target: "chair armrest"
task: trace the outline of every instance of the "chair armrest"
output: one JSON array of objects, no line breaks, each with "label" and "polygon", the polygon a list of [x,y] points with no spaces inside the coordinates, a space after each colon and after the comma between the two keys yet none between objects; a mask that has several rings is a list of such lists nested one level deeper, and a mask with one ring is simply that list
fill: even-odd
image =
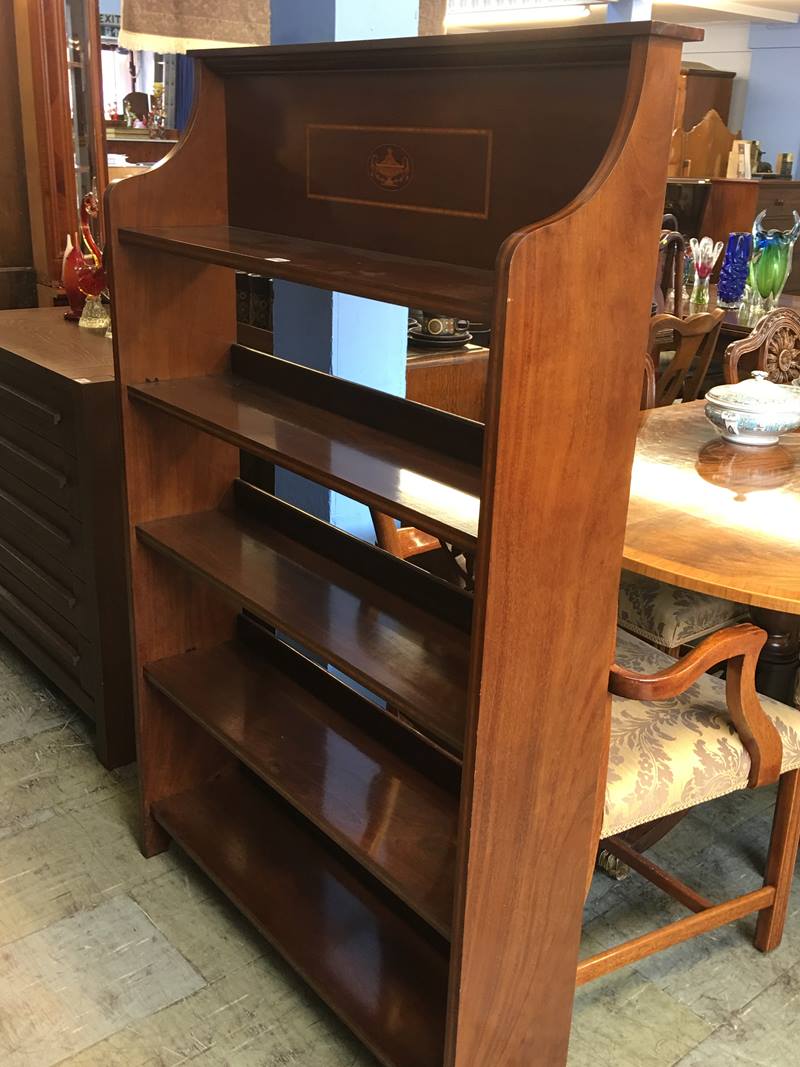
[{"label": "chair armrest", "polygon": [[755,688],[755,671],[759,654],[768,636],[763,630],[751,624],[742,624],[726,628],[707,638],[693,651],[663,670],[649,675],[636,673],[617,664],[612,665],[608,687],[612,694],[635,699],[648,700],[669,699],[683,693],[711,667],[727,661],[726,684],[726,700],[730,717],[751,760],[751,767],[748,785],[753,788],[777,780],[781,772],[782,744],[775,726],[760,704]]}]

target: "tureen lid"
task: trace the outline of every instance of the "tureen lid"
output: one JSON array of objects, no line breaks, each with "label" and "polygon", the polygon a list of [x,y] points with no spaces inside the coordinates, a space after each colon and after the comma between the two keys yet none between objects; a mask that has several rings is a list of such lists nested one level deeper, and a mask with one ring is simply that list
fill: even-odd
[{"label": "tureen lid", "polygon": [[736,384],[727,384],[714,387],[706,393],[706,399],[729,408],[745,411],[774,411],[800,413],[800,388],[792,385],[780,385],[769,381],[766,371],[754,371],[750,378]]}]

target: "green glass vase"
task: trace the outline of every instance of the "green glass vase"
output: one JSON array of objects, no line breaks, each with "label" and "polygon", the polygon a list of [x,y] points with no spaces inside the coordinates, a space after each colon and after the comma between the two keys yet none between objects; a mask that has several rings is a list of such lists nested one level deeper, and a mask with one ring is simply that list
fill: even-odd
[{"label": "green glass vase", "polygon": [[765,230],[762,224],[767,211],[762,211],[756,218],[753,225],[753,256],[750,266],[749,284],[753,301],[758,298],[759,310],[764,313],[772,309],[778,302],[791,270],[794,245],[800,233],[800,215],[794,211],[794,227],[785,231],[774,229]]}]

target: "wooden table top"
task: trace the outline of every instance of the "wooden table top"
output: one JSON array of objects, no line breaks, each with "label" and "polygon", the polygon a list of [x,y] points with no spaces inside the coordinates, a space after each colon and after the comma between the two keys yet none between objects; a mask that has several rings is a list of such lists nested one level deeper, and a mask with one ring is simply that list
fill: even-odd
[{"label": "wooden table top", "polygon": [[0,310],[0,353],[5,351],[82,385],[114,380],[113,347],[111,340],[100,333],[82,328],[75,322],[64,321],[64,307]]},{"label": "wooden table top", "polygon": [[628,569],[683,587],[760,607],[800,614],[800,433],[784,435],[778,445],[765,448],[731,445],[721,439],[704,415],[704,400],[643,412],[632,477],[623,566]]}]

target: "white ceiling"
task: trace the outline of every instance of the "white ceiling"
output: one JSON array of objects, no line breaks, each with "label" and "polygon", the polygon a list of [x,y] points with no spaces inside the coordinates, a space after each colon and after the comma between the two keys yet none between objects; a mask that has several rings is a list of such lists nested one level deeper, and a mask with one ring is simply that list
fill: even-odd
[{"label": "white ceiling", "polygon": [[[653,0],[653,20],[677,23],[741,22],[745,21],[769,23],[776,25],[796,22],[800,16],[800,0],[697,0],[696,5],[689,0],[676,0],[661,2]],[[591,5],[589,17],[580,20],[579,24],[606,22],[606,4]],[[482,7],[480,0],[461,0],[464,7]],[[527,6],[524,0],[507,0],[510,6]],[[489,0],[487,6],[493,7],[502,5],[502,0]],[[530,0],[532,6],[538,6],[543,0]],[[545,4],[557,2],[559,0],[544,0]],[[561,0],[562,3],[570,3],[576,0]],[[492,28],[481,24],[480,29]],[[517,28],[525,23],[514,23]]]},{"label": "white ceiling", "polygon": [[[696,6],[681,5],[653,2],[653,18],[660,21],[676,23],[705,23],[729,21],[744,21],[769,22],[775,25],[781,24],[771,16],[773,12],[781,12],[795,17],[794,22],[800,14],[800,0],[735,0],[730,5],[721,0],[719,8],[730,7],[731,11],[720,10],[713,6],[705,6],[701,3]],[[604,22],[606,17],[606,5],[599,5],[584,22]],[[759,11],[763,13],[759,18]]]}]

